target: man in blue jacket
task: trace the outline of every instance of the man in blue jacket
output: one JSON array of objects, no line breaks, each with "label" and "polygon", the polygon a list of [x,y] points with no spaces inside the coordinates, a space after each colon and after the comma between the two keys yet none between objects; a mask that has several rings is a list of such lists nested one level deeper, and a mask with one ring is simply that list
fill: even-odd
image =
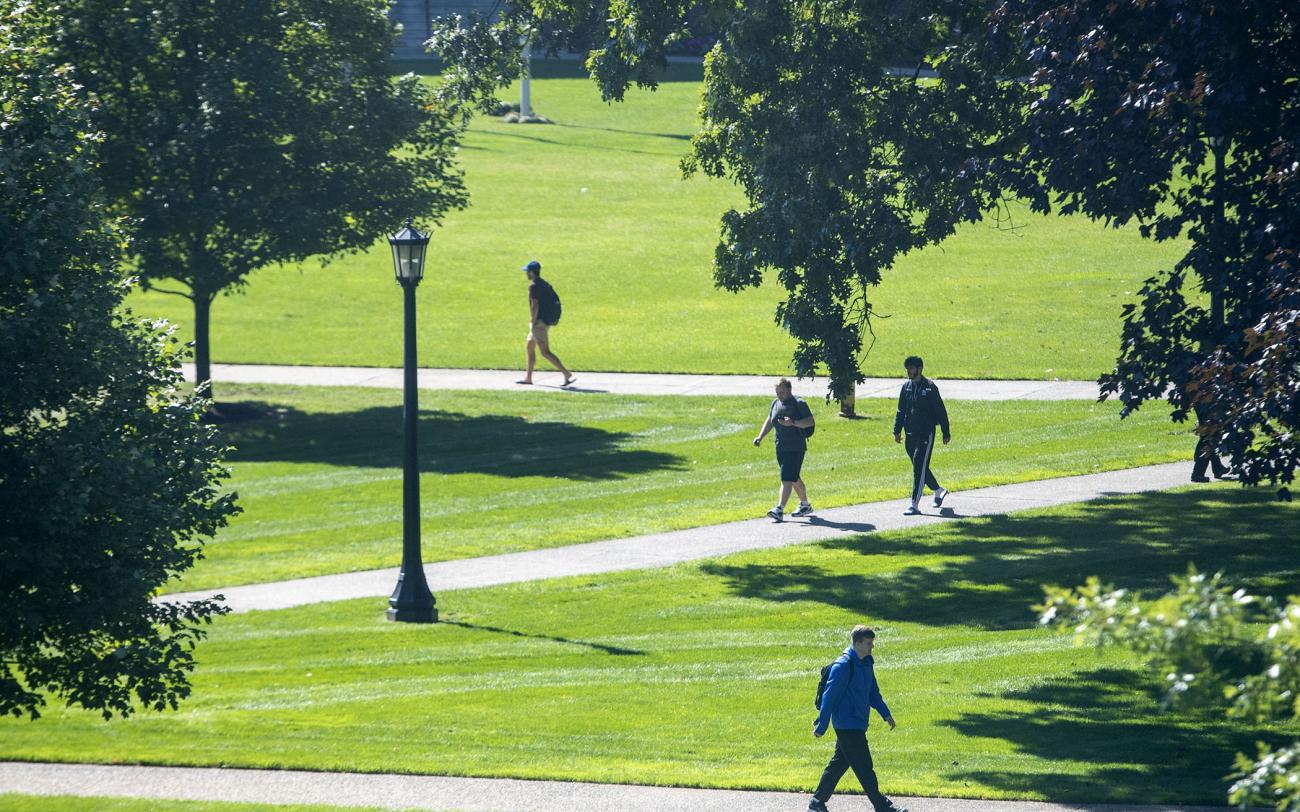
[{"label": "man in blue jacket", "polygon": [[908,515],[920,514],[919,502],[922,496],[924,487],[928,485],[933,490],[933,507],[940,508],[949,491],[940,486],[929,466],[934,444],[937,426],[942,430],[942,441],[946,446],[951,440],[948,416],[937,386],[922,374],[923,360],[917,356],[909,356],[904,362],[908,380],[902,385],[893,432],[895,443],[903,442],[903,431],[906,431],[906,450],[913,464],[913,478],[910,507],[904,512]]},{"label": "man in blue jacket", "polygon": [[831,667],[813,731],[816,737],[823,736],[830,724],[837,738],[834,754],[825,769],[808,807],[809,812],[828,812],[826,804],[846,770],[852,768],[876,812],[908,812],[895,806],[880,791],[866,737],[870,711],[873,707],[893,731],[896,725],[879,689],[874,672],[874,661],[871,654],[876,632],[864,625],[858,625],[851,632],[852,643]]}]

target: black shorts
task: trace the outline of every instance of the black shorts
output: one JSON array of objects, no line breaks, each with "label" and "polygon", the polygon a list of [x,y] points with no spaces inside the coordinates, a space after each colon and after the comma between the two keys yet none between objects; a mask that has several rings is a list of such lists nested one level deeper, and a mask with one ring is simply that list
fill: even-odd
[{"label": "black shorts", "polygon": [[801,469],[805,454],[805,448],[793,451],[778,450],[776,456],[780,471],[780,480],[787,482],[794,482],[800,480]]}]

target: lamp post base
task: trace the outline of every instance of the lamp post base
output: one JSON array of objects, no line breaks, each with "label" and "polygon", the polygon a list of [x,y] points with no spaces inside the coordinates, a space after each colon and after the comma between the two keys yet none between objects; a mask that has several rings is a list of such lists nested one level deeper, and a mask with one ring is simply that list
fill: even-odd
[{"label": "lamp post base", "polygon": [[417,565],[410,570],[414,577],[408,578],[408,572],[406,568],[399,572],[397,585],[389,600],[390,607],[387,611],[387,619],[391,621],[419,623],[435,623],[438,619],[436,601],[428,587],[422,569]]},{"label": "lamp post base", "polygon": [[389,608],[386,614],[388,621],[419,623],[438,623],[438,613],[435,607],[424,607]]}]

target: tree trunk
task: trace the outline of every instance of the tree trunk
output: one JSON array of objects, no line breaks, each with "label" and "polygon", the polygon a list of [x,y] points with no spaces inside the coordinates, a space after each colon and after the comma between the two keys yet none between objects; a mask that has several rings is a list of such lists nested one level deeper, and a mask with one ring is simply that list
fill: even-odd
[{"label": "tree trunk", "polygon": [[200,386],[205,382],[209,384],[208,398],[215,400],[211,386],[211,364],[209,332],[210,309],[213,296],[194,290],[193,299],[195,313],[194,332],[195,383]]},{"label": "tree trunk", "polygon": [[1213,148],[1214,164],[1214,188],[1213,193],[1214,215],[1214,234],[1213,243],[1217,253],[1214,277],[1211,288],[1211,322],[1214,346],[1222,343],[1225,324],[1225,309],[1224,302],[1228,268],[1228,258],[1227,254],[1223,171],[1226,148],[1223,144],[1218,144]]}]

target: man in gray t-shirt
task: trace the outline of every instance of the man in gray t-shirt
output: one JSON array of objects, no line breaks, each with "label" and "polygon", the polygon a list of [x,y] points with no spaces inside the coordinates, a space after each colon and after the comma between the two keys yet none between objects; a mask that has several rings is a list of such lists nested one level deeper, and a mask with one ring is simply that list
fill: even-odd
[{"label": "man in gray t-shirt", "polygon": [[804,401],[793,396],[791,383],[783,378],[775,384],[776,399],[771,404],[768,415],[759,434],[752,442],[757,448],[768,433],[774,429],[776,433],[774,442],[781,480],[779,502],[766,514],[776,521],[783,521],[785,506],[793,490],[800,500],[798,509],[791,515],[798,517],[811,515],[814,509],[808,500],[806,488],[801,478],[801,468],[807,446],[805,430],[814,427],[814,419],[810,408]]}]

